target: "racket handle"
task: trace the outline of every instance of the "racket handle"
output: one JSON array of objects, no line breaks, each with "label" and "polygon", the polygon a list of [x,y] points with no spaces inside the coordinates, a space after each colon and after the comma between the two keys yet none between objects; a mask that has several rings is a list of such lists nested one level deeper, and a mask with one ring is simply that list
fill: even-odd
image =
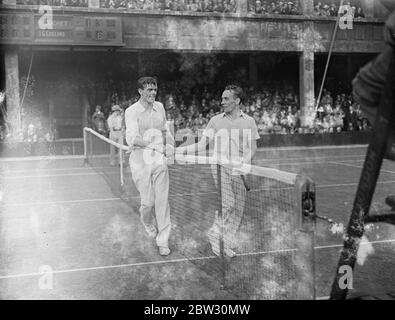
[{"label": "racket handle", "polygon": [[164,149],[163,148],[163,153],[165,157],[167,156],[166,151],[166,143],[167,145],[166,141],[167,143],[166,139],[166,135],[167,131],[166,130],[162,130],[163,143]]},{"label": "racket handle", "polygon": [[250,191],[250,188],[248,184],[244,175],[242,175],[240,176],[243,182],[245,188],[247,192]]}]

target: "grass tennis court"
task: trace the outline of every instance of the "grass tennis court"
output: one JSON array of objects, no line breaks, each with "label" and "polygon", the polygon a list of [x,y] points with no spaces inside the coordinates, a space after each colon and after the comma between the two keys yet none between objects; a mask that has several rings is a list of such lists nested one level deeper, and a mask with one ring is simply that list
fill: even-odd
[{"label": "grass tennis court", "polygon": [[[83,158],[71,158],[60,160],[48,159],[16,161],[1,161],[0,270],[0,299],[237,299],[220,288],[220,284],[175,250],[169,257],[164,258],[159,256],[155,247],[142,228],[135,208],[116,197],[104,179],[88,166],[82,166]],[[296,172],[305,171],[316,182],[317,196],[317,213],[331,218],[338,223],[347,224],[364,158],[366,146],[342,147],[263,149],[256,155],[256,164]],[[354,277],[354,292],[391,291],[395,284],[395,231],[394,227],[383,224],[369,225],[366,234],[373,248],[362,265],[357,265]],[[318,298],[328,296],[333,279],[343,235],[332,230],[326,222],[318,221],[316,236],[316,290]],[[385,160],[373,201],[372,210],[384,209],[384,196],[395,192],[395,163]],[[53,288],[40,288],[45,270],[53,270]]]}]

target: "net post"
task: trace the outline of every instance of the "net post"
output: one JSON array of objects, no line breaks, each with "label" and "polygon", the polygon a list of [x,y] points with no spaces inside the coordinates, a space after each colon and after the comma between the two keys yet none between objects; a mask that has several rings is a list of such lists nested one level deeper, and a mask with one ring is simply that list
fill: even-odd
[{"label": "net post", "polygon": [[312,179],[303,175],[298,175],[294,186],[295,206],[295,213],[297,216],[297,228],[295,237],[296,245],[296,254],[295,258],[296,274],[296,300],[315,300],[316,296],[315,287],[315,231],[316,225],[315,212],[316,208],[315,201],[315,185]]}]

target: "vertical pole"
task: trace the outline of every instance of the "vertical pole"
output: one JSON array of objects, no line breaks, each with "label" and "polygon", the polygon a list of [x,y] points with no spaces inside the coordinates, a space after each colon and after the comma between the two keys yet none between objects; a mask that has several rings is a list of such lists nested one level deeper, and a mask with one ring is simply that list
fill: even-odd
[{"label": "vertical pole", "polygon": [[296,276],[297,287],[296,290],[296,300],[314,300],[316,296],[315,289],[315,216],[315,186],[311,179],[304,177],[298,177],[295,186],[295,193],[296,199],[295,203],[297,207],[296,210],[298,217],[295,240],[297,249],[295,258]]},{"label": "vertical pole", "polygon": [[7,103],[7,121],[10,126],[9,130],[10,129],[15,137],[22,130],[21,111],[19,88],[20,90],[19,75],[19,58],[18,51],[11,49],[6,49],[4,54],[5,74],[5,87]]},{"label": "vertical pole", "polygon": [[91,133],[89,136],[89,152],[91,153],[89,153],[92,157],[93,155],[93,136]]},{"label": "vertical pole", "polygon": [[123,151],[120,147],[119,150],[119,155],[120,171],[120,179],[121,185],[123,188],[124,184],[124,172],[123,155]]},{"label": "vertical pole", "polygon": [[299,58],[299,64],[300,100],[300,107],[302,115],[301,121],[303,122],[301,124],[304,128],[306,125],[306,117],[314,108],[314,52],[311,48],[307,47],[302,52]]},{"label": "vertical pole", "polygon": [[221,264],[222,282],[222,288],[223,290],[226,286],[226,277],[225,268],[224,247],[224,230],[222,206],[222,180],[221,178],[222,174],[221,169],[221,165],[218,163],[216,164],[217,168],[217,179],[218,193],[219,201],[218,218],[220,226],[219,227],[219,244]]},{"label": "vertical pole", "polygon": [[87,153],[88,155],[87,148],[88,148],[87,133],[85,127],[83,130],[83,135],[84,151],[84,162],[87,162],[88,160]]}]

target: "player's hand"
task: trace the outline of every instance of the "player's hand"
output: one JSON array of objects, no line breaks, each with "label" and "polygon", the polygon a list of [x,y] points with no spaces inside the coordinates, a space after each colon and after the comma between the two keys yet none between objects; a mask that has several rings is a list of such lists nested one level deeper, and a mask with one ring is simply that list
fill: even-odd
[{"label": "player's hand", "polygon": [[234,158],[230,163],[232,167],[232,175],[248,174],[251,168],[250,164],[245,162],[247,161],[243,158]]}]

